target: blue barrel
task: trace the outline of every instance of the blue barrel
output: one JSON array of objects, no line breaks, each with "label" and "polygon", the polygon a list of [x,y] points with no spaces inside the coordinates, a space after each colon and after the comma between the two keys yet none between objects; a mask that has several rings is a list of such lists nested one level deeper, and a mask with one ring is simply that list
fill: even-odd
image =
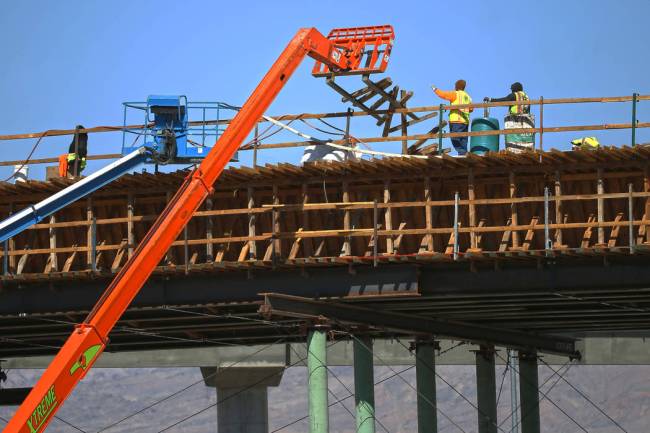
[{"label": "blue barrel", "polygon": [[[489,151],[492,152],[499,152],[499,135],[487,135],[485,136],[474,136],[470,137],[470,152],[475,154],[482,155]],[[499,130],[499,122],[496,118],[484,117],[482,118],[477,118],[472,120],[471,125],[471,132],[484,131],[494,131]]]}]

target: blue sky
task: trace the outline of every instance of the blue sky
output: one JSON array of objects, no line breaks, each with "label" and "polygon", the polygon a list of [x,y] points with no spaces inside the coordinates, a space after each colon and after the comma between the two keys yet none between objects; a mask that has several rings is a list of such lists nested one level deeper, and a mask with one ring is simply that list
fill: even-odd
[{"label": "blue sky", "polygon": [[[512,81],[521,81],[531,97],[575,97],[650,94],[647,24],[650,1],[468,1],[459,3],[426,1],[395,2],[369,1],[250,1],[246,2],[182,1],[40,1],[4,2],[0,20],[0,92],[2,96],[0,134],[39,131],[51,128],[69,128],[79,123],[89,126],[122,124],[122,101],[145,99],[148,94],[186,94],[190,100],[218,100],[241,105],[299,27],[316,27],[326,34],[331,28],[389,23],[395,27],[396,39],[387,74],[402,88],[416,92],[410,106],[439,104],[429,85],[449,88],[457,78],[467,79],[469,92],[476,102],[487,96],[505,96]],[[271,114],[337,111],[347,108],[330,88],[310,74],[312,60],[304,61],[267,113]],[[625,104],[547,107],[544,114],[546,126],[630,122],[630,106]],[[121,134],[99,134],[90,137],[90,154],[120,152]],[[66,151],[69,137],[44,139],[35,156],[54,156]],[[18,159],[27,155],[34,141],[0,142],[6,159]],[[261,162],[298,161],[300,150],[277,150],[261,152]],[[619,144],[630,142],[628,132],[596,132],[602,143]],[[354,136],[378,136],[380,131],[361,121],[352,125]],[[546,145],[566,150],[570,135],[545,135]],[[650,118],[650,101],[640,106],[640,121]],[[650,141],[650,133],[639,131],[639,141]],[[250,164],[251,153],[241,155],[243,164]],[[397,151],[399,144],[377,148]],[[42,165],[31,173],[42,177]],[[106,162],[90,163],[90,170]],[[289,136],[278,136],[278,140],[294,140]],[[10,169],[0,168],[2,178]],[[502,118],[503,109],[492,114]]]}]

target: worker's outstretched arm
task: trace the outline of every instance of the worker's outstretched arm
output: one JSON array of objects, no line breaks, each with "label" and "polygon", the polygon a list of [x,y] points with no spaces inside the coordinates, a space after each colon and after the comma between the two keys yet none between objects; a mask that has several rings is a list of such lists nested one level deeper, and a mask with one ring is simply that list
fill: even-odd
[{"label": "worker's outstretched arm", "polygon": [[454,91],[445,91],[438,88],[433,87],[433,90],[437,96],[450,102],[454,102],[456,98],[456,92]]},{"label": "worker's outstretched arm", "polygon": [[325,37],[314,28],[306,28],[299,31],[267,73],[199,167],[189,174],[181,188],[163,211],[131,257],[107,289],[84,323],[78,325],[4,430],[8,433],[39,433],[44,430],[58,409],[76,385],[88,371],[107,345],[109,333],[194,213],[212,190],[212,186],[238,148],[306,55],[325,63],[333,70],[346,68],[350,60]]}]

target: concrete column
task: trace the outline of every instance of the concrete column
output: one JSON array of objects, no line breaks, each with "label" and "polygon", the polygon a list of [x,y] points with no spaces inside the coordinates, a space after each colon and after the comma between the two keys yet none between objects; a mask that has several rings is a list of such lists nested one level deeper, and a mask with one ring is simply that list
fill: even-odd
[{"label": "concrete column", "polygon": [[315,327],[309,331],[307,342],[308,346],[308,388],[309,410],[309,433],[329,433],[328,404],[328,391],[327,352],[327,329],[324,327]]},{"label": "concrete column", "polygon": [[496,392],[495,363],[495,351],[493,346],[484,346],[482,344],[476,354],[477,399],[478,407],[478,433],[497,433],[497,415]]},{"label": "concrete column", "polygon": [[355,337],[353,341],[354,363],[354,376],[356,419],[356,433],[375,433],[375,411],[374,388],[373,353],[372,339],[368,337]]},{"label": "concrete column", "polygon": [[217,391],[217,428],[219,433],[268,433],[268,399],[267,392],[269,386],[278,386],[285,368],[284,366],[273,366],[271,367],[233,367],[227,368],[202,367],[201,369],[206,385],[215,387]]},{"label": "concrete column", "polygon": [[415,342],[416,364],[417,413],[418,421],[418,433],[437,433],[437,412],[435,362],[435,351],[437,344],[434,340],[422,341]]},{"label": "concrete column", "polygon": [[539,401],[538,393],[539,389],[538,380],[538,373],[537,354],[520,352],[519,357],[520,396],[521,418],[522,433],[540,433],[540,424]]}]

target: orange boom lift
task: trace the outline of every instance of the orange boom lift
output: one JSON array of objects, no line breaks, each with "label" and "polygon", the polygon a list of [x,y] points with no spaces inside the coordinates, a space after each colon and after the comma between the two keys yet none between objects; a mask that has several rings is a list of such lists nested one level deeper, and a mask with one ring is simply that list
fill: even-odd
[{"label": "orange boom lift", "polygon": [[181,187],[155,222],[134,253],[103,294],[84,322],[78,325],[6,427],[4,431],[8,433],[38,433],[43,431],[76,385],[87,373],[107,345],[110,332],[194,213],[213,190],[213,185],[237,150],[306,55],[315,59],[314,75],[329,74],[367,74],[385,71],[394,36],[393,26],[375,26],[332,30],[327,38],[314,28],[305,28],[298,31],[227,128],[214,147],[198,167],[189,174]]}]

